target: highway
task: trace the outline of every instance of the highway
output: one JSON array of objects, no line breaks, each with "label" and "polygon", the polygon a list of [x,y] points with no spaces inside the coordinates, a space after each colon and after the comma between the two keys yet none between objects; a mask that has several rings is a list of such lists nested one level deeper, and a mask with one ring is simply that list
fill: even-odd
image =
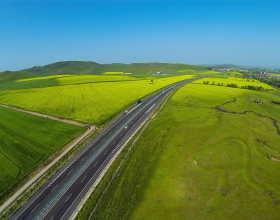
[{"label": "highway", "polygon": [[110,123],[104,128],[94,137],[89,141],[67,162],[19,209],[9,218],[13,220],[37,220],[41,219],[48,220],[62,220],[69,219],[75,210],[109,162],[118,150],[130,137],[150,115],[153,111],[169,93],[171,91],[182,84],[198,79],[197,77],[179,82],[169,86],[146,98],[139,104],[133,106]]}]

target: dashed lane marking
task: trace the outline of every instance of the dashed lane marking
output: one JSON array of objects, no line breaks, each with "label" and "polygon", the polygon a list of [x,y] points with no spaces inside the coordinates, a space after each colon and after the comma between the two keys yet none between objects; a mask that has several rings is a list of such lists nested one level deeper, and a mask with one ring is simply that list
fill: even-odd
[{"label": "dashed lane marking", "polygon": [[64,201],[67,202],[68,200],[72,195],[72,194]]},{"label": "dashed lane marking", "polygon": [[31,213],[38,207],[40,203],[38,204],[37,205],[31,212]]},{"label": "dashed lane marking", "polygon": [[82,183],[85,179],[87,176],[85,176],[81,182]]},{"label": "dashed lane marking", "polygon": [[52,192],[58,185],[58,184],[50,191]]}]

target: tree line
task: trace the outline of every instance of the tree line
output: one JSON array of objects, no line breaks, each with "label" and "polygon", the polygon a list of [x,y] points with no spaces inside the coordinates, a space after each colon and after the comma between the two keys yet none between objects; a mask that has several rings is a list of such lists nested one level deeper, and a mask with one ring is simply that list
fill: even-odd
[{"label": "tree line", "polygon": [[[268,89],[263,88],[265,87],[259,86],[255,86],[251,85],[238,87],[238,85],[233,83],[229,84],[227,84],[226,87],[238,88],[245,89],[253,90],[258,91],[268,91]],[[210,85],[215,85],[215,84],[215,82],[210,83],[209,81],[204,81],[203,84]],[[222,86],[225,84],[221,83],[217,83],[219,84],[216,84],[218,86]]]}]

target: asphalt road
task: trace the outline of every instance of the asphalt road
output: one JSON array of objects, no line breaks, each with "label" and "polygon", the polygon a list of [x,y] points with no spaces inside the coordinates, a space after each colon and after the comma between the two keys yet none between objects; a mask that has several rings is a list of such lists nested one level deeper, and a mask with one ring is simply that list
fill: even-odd
[{"label": "asphalt road", "polygon": [[97,135],[81,148],[81,150],[59,169],[54,176],[47,181],[27,202],[9,218],[13,220],[26,220],[39,219],[52,220],[69,219],[76,208],[114,155],[122,145],[139,127],[149,116],[153,111],[161,102],[171,90],[184,83],[189,82],[198,78],[194,78],[177,83],[165,88],[143,100],[142,103],[136,105],[127,110],[128,112],[119,116],[119,117],[109,124]]}]

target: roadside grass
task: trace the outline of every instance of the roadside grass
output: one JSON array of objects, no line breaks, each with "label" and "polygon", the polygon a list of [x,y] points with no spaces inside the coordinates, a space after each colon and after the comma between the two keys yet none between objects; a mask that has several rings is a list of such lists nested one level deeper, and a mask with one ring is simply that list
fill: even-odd
[{"label": "roadside grass", "polygon": [[73,85],[21,90],[0,91],[0,103],[50,115],[54,116],[78,121],[91,124],[100,125],[107,121],[119,112],[136,101],[159,89],[179,81],[185,80],[193,77],[193,75],[185,75],[181,76],[162,78],[156,78],[152,80],[130,81],[103,83],[96,83]]},{"label": "roadside grass", "polygon": [[5,108],[0,107],[0,134],[1,138],[0,143],[0,201],[18,184],[37,167],[41,164],[49,157],[80,134],[85,131],[85,128],[75,126],[31,115]]},{"label": "roadside grass", "polygon": [[[150,123],[134,146],[127,160],[100,199],[97,207],[93,204],[86,206],[87,213],[92,212],[91,208],[95,208],[90,219],[247,219],[278,219],[280,211],[280,185],[277,177],[280,169],[280,162],[270,159],[275,158],[280,159],[280,137],[270,118],[260,117],[254,113],[238,114],[224,113],[214,108],[223,105],[223,103],[232,101],[236,98],[236,102],[226,104],[221,107],[231,112],[234,107],[239,111],[254,111],[258,113],[261,105],[253,103],[245,96],[261,96],[265,104],[271,99],[280,101],[278,95],[280,91],[262,92],[225,87],[191,83],[178,90],[155,119]],[[279,127],[280,117],[277,110],[279,106],[271,105],[272,110],[267,111],[265,115],[276,119]],[[238,105],[239,100],[248,101],[247,105]],[[87,216],[85,210],[77,219]]]},{"label": "roadside grass", "polygon": [[[268,154],[280,159],[280,149],[279,144],[280,138],[270,118],[261,118],[251,113],[242,115],[219,112],[215,109],[203,108],[203,103],[208,108],[214,99],[218,99],[217,89],[222,95],[221,99],[213,107],[221,105],[224,100],[224,91],[230,94],[227,101],[231,101],[233,95],[238,100],[249,94],[266,94],[267,98],[271,98],[269,93],[250,91],[236,93],[235,88],[226,88],[216,87],[215,96],[203,94],[199,95],[197,87],[205,87],[211,95],[213,87],[192,84],[186,86],[177,92],[164,110],[154,122],[153,134],[155,139],[160,130],[166,131],[169,126],[174,127],[169,133],[169,139],[166,144],[162,144],[162,150],[152,174],[138,203],[129,219],[144,219],[148,217],[153,219],[271,219],[279,217],[279,206],[275,205],[280,198],[280,187],[276,178],[280,163],[268,159]],[[239,106],[239,110],[259,111],[259,104]],[[268,111],[267,115],[280,121],[280,117],[275,113],[278,111]],[[236,103],[225,104],[225,109],[230,110]],[[201,103],[198,106],[189,103]],[[189,101],[185,104],[187,94]],[[148,144],[151,148],[152,140]]]}]

